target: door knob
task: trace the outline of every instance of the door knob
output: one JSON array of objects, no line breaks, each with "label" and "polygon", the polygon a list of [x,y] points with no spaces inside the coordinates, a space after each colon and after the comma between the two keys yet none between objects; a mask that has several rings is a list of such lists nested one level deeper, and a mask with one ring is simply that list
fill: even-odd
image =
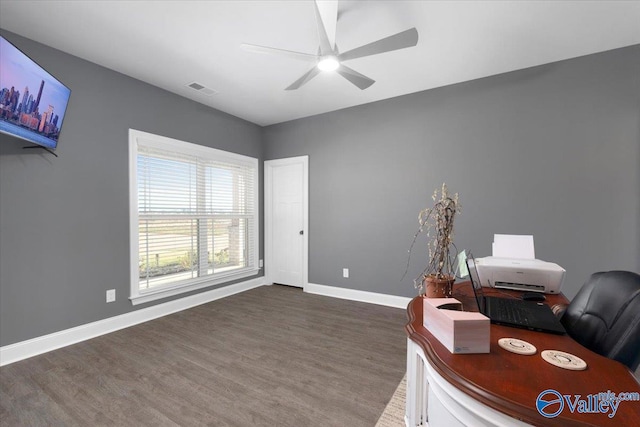
[{"label": "door knob", "polygon": [[303,229],[302,231],[301,229],[299,232],[300,235],[303,235],[304,233]]}]

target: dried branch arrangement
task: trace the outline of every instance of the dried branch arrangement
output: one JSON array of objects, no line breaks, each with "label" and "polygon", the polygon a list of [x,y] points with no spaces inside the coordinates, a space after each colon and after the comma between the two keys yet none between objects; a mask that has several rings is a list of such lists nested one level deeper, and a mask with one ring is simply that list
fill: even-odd
[{"label": "dried branch arrangement", "polygon": [[423,295],[424,281],[427,277],[439,280],[455,279],[455,260],[457,256],[457,250],[453,242],[454,222],[456,214],[460,212],[459,197],[457,192],[451,197],[444,182],[440,190],[435,189],[432,198],[434,205],[421,211],[418,216],[419,228],[415,235],[409,252],[409,256],[420,234],[426,233],[428,248],[428,255],[426,267],[414,281],[414,287]]}]

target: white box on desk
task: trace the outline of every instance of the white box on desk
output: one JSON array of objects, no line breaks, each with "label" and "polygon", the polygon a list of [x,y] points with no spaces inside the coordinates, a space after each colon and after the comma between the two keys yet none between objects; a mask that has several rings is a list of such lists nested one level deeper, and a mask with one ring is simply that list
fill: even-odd
[{"label": "white box on desk", "polygon": [[[458,300],[451,298],[423,298],[423,326],[429,330],[452,354],[490,353],[490,319],[481,313],[460,311],[462,305]],[[444,306],[449,306],[460,310],[441,308]]]}]

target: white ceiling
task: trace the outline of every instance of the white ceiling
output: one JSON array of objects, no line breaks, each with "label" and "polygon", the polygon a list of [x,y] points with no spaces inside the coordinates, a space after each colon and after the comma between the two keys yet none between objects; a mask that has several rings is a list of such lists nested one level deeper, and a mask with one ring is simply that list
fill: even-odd
[{"label": "white ceiling", "polygon": [[[314,65],[297,60],[243,51],[240,43],[250,43],[315,54],[319,44],[312,1],[58,1],[0,0],[0,27],[260,125],[267,125],[514,70],[640,43],[640,1],[343,1],[339,2],[336,42],[342,52],[413,27],[418,29],[419,41],[415,47],[350,61],[348,66],[377,81],[374,85],[362,91],[337,74],[321,74],[297,91],[283,90]],[[217,91],[214,96],[208,97],[185,87],[195,81]]]}]

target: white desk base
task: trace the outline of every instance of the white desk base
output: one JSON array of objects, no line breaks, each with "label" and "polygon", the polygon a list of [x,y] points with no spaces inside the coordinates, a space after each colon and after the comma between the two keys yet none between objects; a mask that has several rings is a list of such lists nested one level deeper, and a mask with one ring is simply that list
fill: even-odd
[{"label": "white desk base", "polygon": [[445,380],[428,362],[421,347],[414,343],[411,339],[407,339],[407,380],[405,422],[406,427],[415,427],[420,426],[429,427],[492,426],[517,427],[530,425],[495,410],[469,396]]}]

